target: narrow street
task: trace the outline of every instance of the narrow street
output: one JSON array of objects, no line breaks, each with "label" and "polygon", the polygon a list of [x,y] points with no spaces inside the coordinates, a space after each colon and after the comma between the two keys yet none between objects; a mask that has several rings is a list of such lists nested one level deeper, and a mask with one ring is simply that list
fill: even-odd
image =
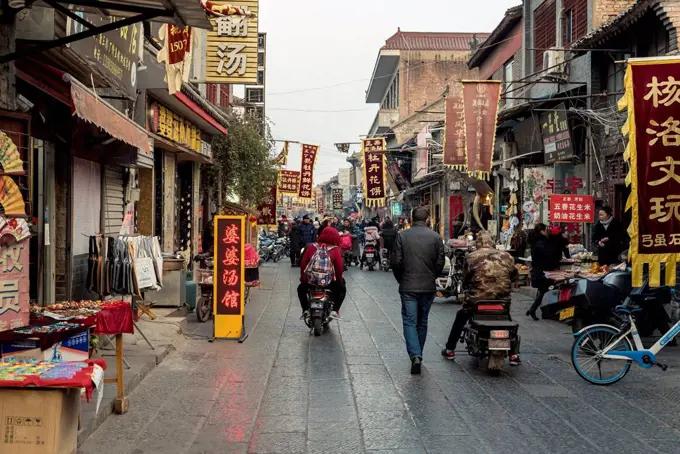
[{"label": "narrow street", "polygon": [[299,270],[286,262],[261,267],[262,288],[255,291],[246,313],[250,337],[242,344],[230,341],[206,342],[211,326],[191,322],[186,348],[172,354],[142,382],[130,397],[130,413],[112,416],[81,446],[80,453],[361,453],[575,453],[615,452],[619,453],[678,452],[680,396],[678,351],[671,349],[661,354],[670,367],[668,372],[635,368],[621,383],[607,388],[591,386],[576,376],[568,357],[572,339],[567,326],[545,321],[533,322],[523,315],[530,301],[524,295],[516,294],[512,312],[521,325],[523,365],[495,377],[480,369],[459,345],[457,362],[447,362],[439,356],[458,304],[436,302],[433,308],[422,376],[411,376],[401,331],[400,302],[392,273],[360,271],[354,267],[347,273],[348,295],[341,312],[343,321],[333,322],[330,332],[312,338],[302,322],[295,292]]}]

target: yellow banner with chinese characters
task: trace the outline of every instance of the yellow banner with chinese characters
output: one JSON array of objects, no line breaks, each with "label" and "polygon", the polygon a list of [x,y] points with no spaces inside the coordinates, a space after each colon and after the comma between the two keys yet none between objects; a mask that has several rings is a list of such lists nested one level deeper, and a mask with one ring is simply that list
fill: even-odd
[{"label": "yellow banner with chinese characters", "polygon": [[680,57],[668,58],[632,59],[627,61],[627,68],[624,81],[625,93],[619,103],[619,110],[627,109],[627,119],[621,131],[629,139],[623,157],[631,166],[625,182],[632,189],[625,209],[632,210],[632,222],[628,229],[631,240],[629,254],[632,264],[632,282],[634,287],[642,287],[647,267],[649,285],[653,287],[677,285],[677,265],[680,260],[680,120],[676,119],[680,110],[680,80],[676,80],[680,71]]},{"label": "yellow banner with chinese characters", "polygon": [[[212,28],[207,34],[206,61],[206,72],[205,81],[210,83],[258,84],[258,66],[264,66],[264,61],[258,61],[258,44],[259,0],[242,0],[237,4],[238,8],[219,8],[209,11]],[[222,5],[218,1],[215,5]]]}]

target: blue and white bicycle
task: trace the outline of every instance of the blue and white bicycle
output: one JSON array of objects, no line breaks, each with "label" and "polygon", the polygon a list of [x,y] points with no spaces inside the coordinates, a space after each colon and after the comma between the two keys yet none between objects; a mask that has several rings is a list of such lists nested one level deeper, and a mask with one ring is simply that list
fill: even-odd
[{"label": "blue and white bicycle", "polygon": [[608,385],[618,382],[627,374],[633,361],[643,368],[647,369],[656,366],[666,371],[667,365],[656,362],[656,356],[680,331],[680,320],[650,348],[645,350],[636,327],[633,315],[644,309],[633,306],[629,298],[624,304],[616,307],[616,312],[628,320],[619,328],[604,324],[591,325],[574,334],[576,338],[571,351],[572,364],[577,373],[588,382],[598,385]]}]

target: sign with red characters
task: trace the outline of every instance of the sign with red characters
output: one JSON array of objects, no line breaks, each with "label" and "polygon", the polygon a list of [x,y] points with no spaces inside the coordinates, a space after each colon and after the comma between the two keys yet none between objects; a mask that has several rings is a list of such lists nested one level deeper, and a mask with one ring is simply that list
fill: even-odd
[{"label": "sign with red characters", "polygon": [[586,195],[554,194],[550,194],[550,221],[556,223],[590,223],[594,222],[594,201],[593,196]]},{"label": "sign with red characters", "polygon": [[[245,271],[244,254],[245,240],[245,217],[239,216],[215,216],[214,273],[214,291],[215,337],[240,337],[240,329],[233,328],[235,324],[242,327],[242,317],[244,313]],[[239,316],[235,317],[220,318],[220,316]]]},{"label": "sign with red characters", "polygon": [[302,159],[300,178],[300,185],[298,195],[299,201],[310,201],[313,197],[313,180],[314,168],[319,147],[314,145],[302,144]]}]

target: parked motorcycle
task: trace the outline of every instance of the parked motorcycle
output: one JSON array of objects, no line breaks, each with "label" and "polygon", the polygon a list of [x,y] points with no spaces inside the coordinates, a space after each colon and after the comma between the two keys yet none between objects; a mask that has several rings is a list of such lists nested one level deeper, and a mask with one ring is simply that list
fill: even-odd
[{"label": "parked motorcycle", "polygon": [[385,272],[389,272],[390,270],[390,259],[391,259],[389,250],[385,248],[382,248],[380,252],[381,258],[381,267]]},{"label": "parked motorcycle", "polygon": [[205,253],[195,255],[194,261],[200,263],[196,273],[196,282],[200,289],[200,295],[196,304],[196,315],[199,322],[203,323],[209,320],[212,314],[213,302],[213,286],[214,260],[212,255]]},{"label": "parked motorcycle", "polygon": [[277,238],[270,235],[265,234],[263,229],[259,236],[259,248],[258,253],[260,257],[260,263],[264,263],[268,261],[273,258],[274,250]]},{"label": "parked motorcycle", "polygon": [[288,237],[282,237],[276,239],[272,252],[271,257],[274,263],[278,262],[282,258],[286,256],[286,252],[288,249],[288,256],[289,254],[289,246],[290,242]]},{"label": "parked motorcycle", "polygon": [[509,356],[510,352],[519,350],[520,338],[518,334],[518,323],[511,320],[509,309],[511,303],[503,301],[481,301],[474,304],[472,316],[463,331],[461,340],[465,342],[469,354],[481,360],[488,359],[488,371],[501,371],[505,363],[505,358]]},{"label": "parked motorcycle", "polygon": [[366,244],[364,251],[364,259],[361,261],[360,268],[362,271],[364,266],[368,267],[369,271],[373,271],[376,265],[377,261],[376,253],[376,249],[375,245],[371,244]]},{"label": "parked motorcycle", "polygon": [[310,329],[310,336],[312,333],[316,336],[320,336],[323,329],[327,327],[330,322],[330,316],[332,309],[331,292],[327,289],[320,287],[312,287],[309,291],[307,296],[310,307],[310,316],[304,321]]},{"label": "parked motorcycle", "polygon": [[463,294],[463,270],[466,256],[469,251],[467,248],[454,248],[448,247],[446,252],[449,264],[448,268],[445,268],[442,276],[436,279],[436,296],[448,299],[454,297],[458,300]]}]

